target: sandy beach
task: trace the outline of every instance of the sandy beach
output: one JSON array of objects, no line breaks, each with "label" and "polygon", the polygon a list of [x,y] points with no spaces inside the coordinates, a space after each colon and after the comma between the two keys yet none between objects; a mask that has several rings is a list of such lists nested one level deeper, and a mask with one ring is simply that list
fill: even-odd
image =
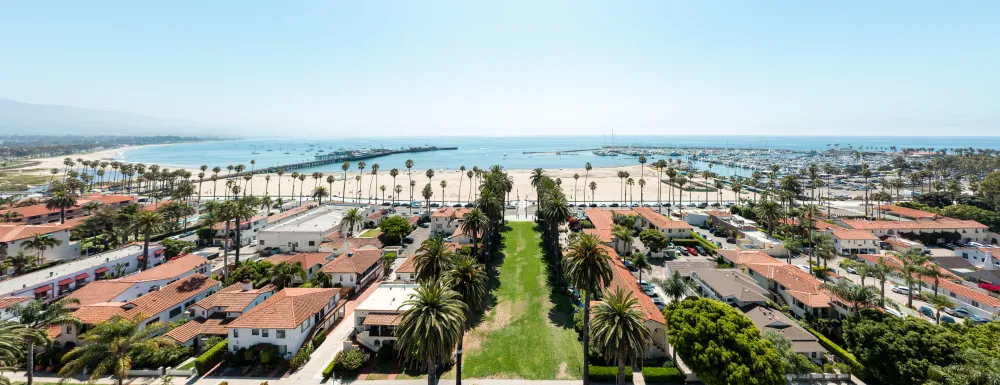
[{"label": "sandy beach", "polygon": [[[348,170],[346,187],[343,172],[327,173],[317,181],[309,175],[305,181],[292,180],[290,171],[280,178],[275,174],[256,174],[249,185],[242,179],[238,180],[242,190],[245,186],[248,193],[259,196],[281,196],[287,199],[299,196],[300,192],[307,197],[317,185],[326,186],[337,201],[346,190],[347,200],[355,200],[360,195],[363,201],[382,199],[383,195],[380,187],[385,186],[385,200],[392,200],[393,186],[400,185],[404,189],[397,199],[406,201],[410,199],[409,183],[411,179],[417,183],[413,192],[413,199],[422,201],[421,191],[428,182],[432,184],[434,195],[430,200],[440,202],[442,198],[441,180],[448,182],[442,193],[446,202],[467,202],[470,198],[470,182],[466,175],[457,170],[436,170],[432,181],[427,178],[424,169],[416,170],[409,177],[403,167],[394,183],[388,172],[388,167],[379,171],[377,179],[366,169],[360,184],[354,179],[358,174],[356,169]],[[646,188],[639,187],[640,171],[638,164],[633,166],[594,168],[589,173],[582,168],[546,169],[546,175],[561,179],[563,188],[570,202],[624,202],[622,182],[617,176],[617,171],[628,171],[636,185],[624,187],[628,192],[630,201],[657,202],[656,171],[647,167],[645,171]],[[64,169],[63,158],[113,161],[119,153],[139,147],[123,147],[69,156],[36,159],[42,163],[32,168],[39,174],[46,173],[50,168]],[[507,170],[514,180],[514,187],[510,199],[522,199],[535,200],[530,181],[531,170]],[[718,192],[683,192],[683,201],[704,202],[707,198],[709,203],[717,201],[735,201],[735,194],[730,190],[724,190],[720,199]],[[221,178],[215,183],[207,179],[212,175],[209,169],[205,182],[199,183],[202,196],[221,195],[226,182]],[[200,169],[160,165],[173,170],[184,169],[190,172],[194,181]],[[663,202],[669,201],[671,187],[664,183],[661,192]],[[330,174],[336,179],[332,186],[325,180]],[[587,187],[591,181],[598,186],[593,192]],[[106,170],[108,178],[113,178],[113,172],[110,168]],[[674,188],[675,200],[680,199],[678,189]],[[704,178],[696,178],[697,182],[704,183]],[[742,193],[742,197],[751,197],[749,193]],[[579,179],[574,181],[574,174],[579,175]],[[206,164],[211,164],[211,160],[205,160]]]}]

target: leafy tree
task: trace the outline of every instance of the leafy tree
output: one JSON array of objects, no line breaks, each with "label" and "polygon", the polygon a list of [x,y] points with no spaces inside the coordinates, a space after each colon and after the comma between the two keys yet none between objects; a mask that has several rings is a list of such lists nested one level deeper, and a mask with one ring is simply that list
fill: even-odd
[{"label": "leafy tree", "polygon": [[954,200],[953,201],[954,195],[949,192],[938,191],[934,192],[930,192],[919,195],[915,197],[915,201],[933,208],[942,208],[953,204]]},{"label": "leafy tree", "polygon": [[669,244],[669,239],[656,229],[646,229],[640,232],[639,237],[640,241],[650,250],[654,252],[658,252],[664,248]]},{"label": "leafy tree", "polygon": [[783,362],[785,366],[785,373],[790,374],[806,374],[819,372],[821,369],[811,362],[805,355],[797,353],[793,350],[791,340],[775,330],[768,330],[761,335],[764,339],[771,342]]},{"label": "leafy tree", "polygon": [[81,344],[63,356],[62,360],[65,364],[58,374],[65,379],[78,374],[88,373],[90,381],[96,381],[108,374],[115,375],[118,385],[122,385],[134,362],[141,356],[173,344],[172,340],[162,335],[169,329],[169,325],[161,322],[155,322],[140,329],[140,325],[143,320],[141,315],[132,320],[117,316],[106,322],[99,323],[80,337]]},{"label": "leafy tree", "polygon": [[994,231],[1000,230],[1000,215],[993,211],[984,209],[974,206],[959,204],[943,207],[939,212],[943,216],[966,220],[974,220],[988,226]]},{"label": "leafy tree", "polygon": [[286,287],[291,286],[295,278],[299,278],[302,282],[306,280],[307,275],[304,269],[298,263],[282,262],[271,269],[271,283],[273,284],[280,290]]},{"label": "leafy tree", "polygon": [[435,385],[436,370],[439,357],[446,357],[450,355],[458,342],[465,324],[467,307],[461,300],[461,295],[435,279],[423,281],[412,296],[403,304],[409,307],[401,316],[400,323],[395,332],[398,340],[395,346],[400,351],[403,358],[408,361],[424,359],[426,363],[428,385]]},{"label": "leafy tree", "polygon": [[708,298],[688,299],[664,310],[667,322],[667,332],[673,345],[686,364],[694,371],[703,382],[709,385],[740,384],[766,385],[771,384],[785,384],[785,365],[772,345],[761,337],[759,331],[748,317],[726,304]]},{"label": "leafy tree", "polygon": [[196,247],[195,243],[187,241],[177,240],[167,238],[159,242],[164,248],[164,256],[169,259],[182,254],[190,253]]},{"label": "leafy tree", "polygon": [[863,367],[863,378],[869,381],[875,381],[888,384],[913,385],[924,384],[928,378],[928,369],[933,365],[946,367],[959,361],[957,355],[961,348],[959,336],[945,328],[914,317],[899,318],[873,310],[862,310],[860,317],[848,319],[843,325],[842,337],[846,348],[851,351]]},{"label": "leafy tree", "polygon": [[615,292],[606,294],[603,301],[595,308],[592,322],[594,327],[591,331],[591,337],[597,346],[603,346],[605,358],[610,362],[616,362],[618,366],[617,385],[624,385],[626,381],[625,376],[625,365],[628,360],[634,360],[644,354],[652,339],[651,334],[644,324],[644,317],[639,309],[638,301],[630,293],[626,294],[622,288],[618,288]]},{"label": "leafy tree", "polygon": [[229,276],[226,281],[228,285],[235,283],[247,281],[260,285],[265,283],[267,277],[274,266],[272,263],[264,260],[259,260],[242,264],[234,270]]},{"label": "leafy tree", "polygon": [[379,264],[382,271],[382,275],[383,279],[387,279],[392,272],[393,265],[397,258],[397,254],[393,252],[389,252],[382,256],[379,260]]},{"label": "leafy tree", "polygon": [[392,216],[383,219],[379,225],[379,228],[387,245],[398,245],[404,236],[410,233],[411,229],[409,222],[404,218],[400,216]]},{"label": "leafy tree", "polygon": [[943,368],[937,366],[931,367],[930,374],[931,380],[928,384],[971,385],[993,385],[1000,384],[1000,359],[990,356],[984,355],[972,349],[967,349],[958,353],[959,363],[954,363]]}]

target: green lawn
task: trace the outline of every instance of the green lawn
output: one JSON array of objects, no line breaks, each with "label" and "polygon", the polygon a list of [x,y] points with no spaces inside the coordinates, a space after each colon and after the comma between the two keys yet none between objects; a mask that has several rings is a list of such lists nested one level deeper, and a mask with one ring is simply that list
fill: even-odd
[{"label": "green lawn", "polygon": [[480,323],[466,335],[463,378],[501,378],[538,380],[577,379],[582,377],[582,347],[572,326],[571,304],[565,295],[553,295],[546,281],[546,266],[543,262],[540,234],[533,229],[534,224],[529,222],[511,222],[512,229],[504,233],[504,259],[499,269],[499,285],[494,292],[496,303]]},{"label": "green lawn", "polygon": [[359,237],[364,238],[373,238],[378,237],[381,233],[382,232],[378,229],[369,229],[360,234]]}]

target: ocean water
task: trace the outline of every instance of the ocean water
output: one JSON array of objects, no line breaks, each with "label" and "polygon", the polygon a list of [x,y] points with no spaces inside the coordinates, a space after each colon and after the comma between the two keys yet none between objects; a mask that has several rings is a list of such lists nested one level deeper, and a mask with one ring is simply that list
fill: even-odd
[{"label": "ocean water", "polygon": [[[195,168],[205,164],[210,167],[243,164],[249,169],[251,160],[255,160],[257,168],[295,163],[312,160],[318,150],[329,151],[338,149],[373,148],[395,148],[432,145],[442,147],[459,147],[455,150],[391,155],[367,160],[368,167],[377,162],[383,172],[395,167],[403,170],[406,159],[413,159],[415,170],[438,169],[454,170],[463,165],[470,169],[474,166],[485,168],[498,163],[508,169],[529,169],[540,167],[548,169],[569,168],[582,168],[588,161],[595,167],[633,165],[638,162],[634,156],[598,156],[589,151],[572,154],[524,154],[524,152],[548,152],[597,148],[607,144],[638,146],[740,148],[809,150],[824,150],[838,145],[842,148],[887,148],[892,145],[901,148],[983,148],[1000,149],[1000,137],[895,137],[849,136],[833,137],[809,136],[616,136],[612,142],[611,137],[590,136],[514,137],[431,137],[361,139],[309,139],[295,138],[252,139],[178,144],[147,147],[124,151],[117,155],[120,160],[173,167]],[[329,164],[310,169],[298,169],[300,173],[340,171],[340,164]],[[713,171],[725,175],[746,175],[749,170],[736,170],[716,165]],[[695,161],[695,167],[705,166]]]}]

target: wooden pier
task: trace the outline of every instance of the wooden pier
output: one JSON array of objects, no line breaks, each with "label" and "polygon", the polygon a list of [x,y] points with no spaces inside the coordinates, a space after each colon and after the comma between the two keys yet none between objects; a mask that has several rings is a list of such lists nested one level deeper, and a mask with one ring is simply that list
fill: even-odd
[{"label": "wooden pier", "polygon": [[249,175],[260,174],[271,174],[276,172],[280,169],[288,171],[319,166],[324,165],[358,161],[370,159],[397,154],[453,150],[457,150],[457,147],[442,147],[430,146],[428,147],[413,147],[394,150],[377,150],[356,154],[352,154],[337,156],[326,156],[318,155],[315,160],[284,165],[266,167],[251,171],[249,170],[238,173],[232,173],[219,177],[219,179],[226,179],[237,178]]}]

